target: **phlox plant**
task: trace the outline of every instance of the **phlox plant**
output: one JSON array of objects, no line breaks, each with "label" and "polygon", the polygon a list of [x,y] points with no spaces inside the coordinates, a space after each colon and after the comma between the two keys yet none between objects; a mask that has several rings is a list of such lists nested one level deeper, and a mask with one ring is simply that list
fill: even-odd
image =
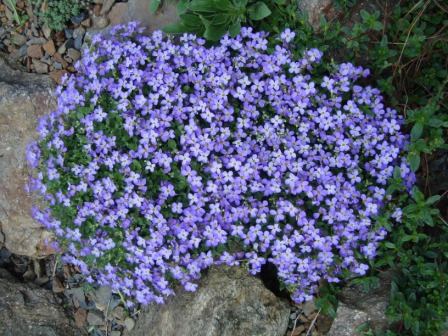
[{"label": "phlox plant", "polygon": [[276,266],[280,282],[290,290],[293,300],[299,302],[310,300],[320,279],[338,283],[344,272],[362,276],[386,232],[374,219],[387,210],[399,221],[401,209],[394,207],[391,196],[386,193],[389,178],[397,171],[409,189],[416,178],[401,155],[407,143],[407,137],[400,132],[401,119],[394,110],[384,106],[380,92],[374,88],[360,84],[370,71],[349,63],[333,65],[322,76],[322,52],[311,48],[299,57],[292,52],[294,32],[287,30],[274,38],[246,27],[234,38],[225,35],[217,46],[206,47],[203,39],[185,34],[177,41],[157,31],[150,37],[143,36],[135,21],[127,25],[115,27],[108,36],[96,36],[82,61],[77,63],[77,72],[57,88],[58,109],[38,121],[39,140],[29,145],[28,160],[36,172],[30,187],[39,190],[48,202],[48,209],[33,209],[34,218],[57,235],[64,261],[78,266],[90,281],[108,285],[128,298],[129,306],[135,300],[140,303],[163,302],[166,296],[174,294],[174,285],[179,284],[189,291],[195,291],[202,270],[214,264],[243,265],[252,274],[257,274],[266,262]]}]

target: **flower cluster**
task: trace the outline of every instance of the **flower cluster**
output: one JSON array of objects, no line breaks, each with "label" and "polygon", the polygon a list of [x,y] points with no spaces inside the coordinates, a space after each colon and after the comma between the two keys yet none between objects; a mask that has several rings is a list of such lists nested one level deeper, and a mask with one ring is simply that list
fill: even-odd
[{"label": "flower cluster", "polygon": [[225,36],[218,46],[206,48],[204,39],[184,34],[177,43],[156,31],[151,37],[141,36],[136,22],[112,29],[111,36],[94,38],[91,50],[77,66],[78,74],[67,79],[65,88],[57,87],[58,110],[41,119],[38,128],[41,140],[29,145],[28,160],[38,173],[32,183],[49,201],[49,209],[34,209],[34,218],[60,236],[66,261],[76,265],[93,280],[106,284],[143,304],[163,301],[165,296],[173,294],[173,283],[181,283],[186,290],[194,291],[201,271],[212,264],[244,265],[254,275],[268,262],[277,266],[279,279],[290,289],[296,302],[309,301],[319,280],[337,281],[343,269],[362,275],[368,267],[363,261],[374,257],[378,243],[387,232],[374,222],[390,198],[386,194],[387,182],[397,165],[408,186],[416,179],[400,156],[407,139],[399,130],[401,122],[396,112],[384,106],[378,89],[357,84],[369,71],[348,63],[336,65],[324,75],[317,75],[323,54],[314,48],[299,57],[294,55],[289,43],[292,32],[287,32],[275,41],[262,32],[255,33],[246,27],[235,39]]}]

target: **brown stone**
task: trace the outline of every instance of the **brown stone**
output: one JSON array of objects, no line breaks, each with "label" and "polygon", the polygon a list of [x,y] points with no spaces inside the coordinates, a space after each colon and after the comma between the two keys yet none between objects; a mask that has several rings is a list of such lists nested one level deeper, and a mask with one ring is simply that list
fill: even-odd
[{"label": "brown stone", "polygon": [[73,48],[69,48],[71,49],[68,49],[67,54],[72,60],[76,62],[78,60],[81,58],[81,53],[77,50]]},{"label": "brown stone", "polygon": [[87,311],[83,309],[78,309],[75,314],[75,321],[78,328],[82,329],[87,321]]},{"label": "brown stone", "polygon": [[65,69],[68,65],[68,64],[64,59],[60,53],[56,53],[51,57],[52,61],[54,61],[60,63]]},{"label": "brown stone", "polygon": [[64,70],[56,70],[52,71],[49,75],[51,79],[52,79],[58,84],[62,84],[62,78],[64,75],[69,73],[68,71],[63,69]]},{"label": "brown stone", "polygon": [[56,40],[56,41],[60,42],[65,41],[65,35],[64,31],[59,31],[61,32],[56,32],[55,36]]},{"label": "brown stone", "polygon": [[101,29],[105,27],[109,24],[110,20],[106,18],[101,16],[99,17],[93,17],[92,20],[92,28],[95,29]]},{"label": "brown stone", "polygon": [[98,4],[97,4],[93,6],[93,12],[95,16],[100,16],[100,12],[101,12],[102,5]]},{"label": "brown stone", "polygon": [[32,58],[39,59],[43,57],[44,55],[42,45],[32,45],[27,48],[27,55]]},{"label": "brown stone", "polygon": [[39,60],[33,58],[32,61],[34,68],[34,69],[37,73],[42,74],[48,73],[48,65],[44,63]]},{"label": "brown stone", "polygon": [[43,49],[51,56],[53,56],[56,52],[56,50],[55,45],[53,40],[49,40],[43,45]]},{"label": "brown stone", "polygon": [[37,138],[36,130],[38,118],[54,110],[57,106],[52,94],[55,85],[45,76],[25,73],[11,69],[0,55],[0,141],[1,145],[0,170],[0,220],[2,228],[2,232],[5,236],[5,245],[8,250],[15,254],[37,257],[42,255],[39,245],[45,239],[43,235],[46,230],[31,217],[31,209],[32,205],[45,208],[41,198],[35,193],[28,194],[25,189],[25,185],[29,182],[29,175],[30,171],[25,159],[26,155],[25,148],[29,142]]},{"label": "brown stone", "polygon": [[89,28],[91,25],[91,20],[92,19],[88,18],[87,19],[81,22],[81,26],[86,27],[84,28]]}]

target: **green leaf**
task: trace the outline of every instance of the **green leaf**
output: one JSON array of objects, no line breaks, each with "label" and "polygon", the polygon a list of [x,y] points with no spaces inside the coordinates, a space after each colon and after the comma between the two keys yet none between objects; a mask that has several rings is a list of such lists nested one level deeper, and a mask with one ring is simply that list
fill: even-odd
[{"label": "green leaf", "polygon": [[271,14],[271,12],[267,6],[267,5],[262,2],[258,2],[252,5],[253,6],[248,7],[247,12],[248,10],[251,19],[254,20],[261,20]]},{"label": "green leaf", "polygon": [[361,10],[360,13],[361,16],[364,21],[368,21],[370,19],[371,15],[365,10]]},{"label": "green leaf", "polygon": [[211,13],[215,13],[220,12],[220,10],[218,6],[212,1],[208,0],[194,0],[187,4],[187,8],[192,11],[200,13],[208,12]]},{"label": "green leaf", "polygon": [[205,38],[212,41],[217,41],[224,36],[228,29],[228,25],[224,24],[218,25],[205,24],[206,28],[204,35]]},{"label": "green leaf", "polygon": [[155,14],[156,12],[159,8],[161,4],[161,0],[151,0],[150,3],[149,8],[150,14]]},{"label": "green leaf", "polygon": [[176,12],[178,16],[179,16],[187,11],[187,6],[189,2],[189,0],[179,0],[178,4],[176,8]]},{"label": "green leaf", "polygon": [[435,195],[430,197],[426,200],[426,204],[429,205],[430,205],[440,200],[440,195]]},{"label": "green leaf", "polygon": [[412,172],[416,172],[418,169],[420,165],[420,155],[416,154],[410,154],[408,158],[408,161],[410,165],[410,168]]},{"label": "green leaf", "polygon": [[394,244],[390,242],[385,242],[385,245],[387,248],[394,249],[396,248],[395,244]]},{"label": "green leaf", "polygon": [[178,22],[171,24],[163,28],[163,32],[164,32],[168,34],[174,34],[193,33],[197,33],[201,31],[202,27],[195,27],[189,26],[182,22]]},{"label": "green leaf", "polygon": [[223,13],[215,15],[211,22],[212,25],[220,25],[226,23],[229,17],[229,15]]},{"label": "green leaf", "polygon": [[227,0],[214,0],[214,4],[220,9],[224,11],[230,11],[236,9],[236,8],[232,3],[231,1]]},{"label": "green leaf", "polygon": [[198,16],[194,14],[189,14],[183,13],[185,14],[180,14],[179,16],[183,23],[189,26],[200,26],[203,24],[202,21],[199,16]]},{"label": "green leaf", "polygon": [[238,35],[241,30],[241,24],[239,19],[237,19],[229,28],[229,33],[231,37],[236,37],[234,36]]},{"label": "green leaf", "polygon": [[423,125],[420,123],[416,123],[413,127],[411,131],[411,139],[414,141],[419,139],[422,133],[423,129]]}]

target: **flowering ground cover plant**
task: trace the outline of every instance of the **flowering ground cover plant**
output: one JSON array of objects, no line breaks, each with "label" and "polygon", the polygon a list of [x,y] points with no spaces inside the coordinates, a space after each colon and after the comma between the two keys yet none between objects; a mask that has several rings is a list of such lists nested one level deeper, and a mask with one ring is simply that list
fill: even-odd
[{"label": "flowering ground cover plant", "polygon": [[394,218],[400,219],[400,208],[394,209],[386,192],[388,179],[395,175],[411,187],[415,178],[400,155],[408,141],[400,131],[401,120],[394,110],[384,106],[379,90],[359,83],[370,72],[349,63],[333,65],[326,75],[320,75],[322,53],[316,49],[307,50],[302,58],[294,56],[290,43],[294,33],[286,29],[276,40],[245,27],[236,38],[224,37],[218,46],[207,48],[203,39],[185,34],[178,43],[156,31],[151,37],[141,36],[136,22],[113,28],[109,37],[94,37],[90,51],[77,66],[78,74],[69,78],[65,87],[57,87],[58,110],[40,120],[38,129],[41,139],[29,146],[28,161],[38,171],[31,187],[39,190],[48,200],[48,209],[34,209],[34,218],[57,234],[67,262],[77,265],[92,280],[105,284],[140,303],[163,302],[166,296],[174,294],[173,285],[179,282],[186,290],[194,291],[201,271],[212,264],[245,265],[250,273],[257,274],[264,263],[271,262],[277,267],[279,280],[288,288],[296,302],[308,301],[322,279],[337,283],[343,271],[363,275],[368,267],[366,261],[374,257],[377,245],[387,233],[374,219],[385,211],[392,209]]}]

